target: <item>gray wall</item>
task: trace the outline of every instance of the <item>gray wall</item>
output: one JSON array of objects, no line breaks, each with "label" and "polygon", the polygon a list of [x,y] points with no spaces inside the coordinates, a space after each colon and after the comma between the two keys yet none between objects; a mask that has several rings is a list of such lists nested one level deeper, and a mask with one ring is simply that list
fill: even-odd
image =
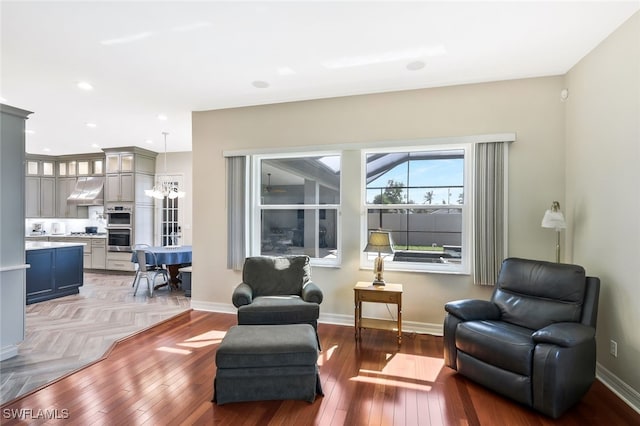
[{"label": "gray wall", "polygon": [[[224,150],[306,147],[325,150],[336,144],[361,143],[387,140],[398,146],[405,141],[428,138],[512,132],[517,133],[517,141],[509,149],[509,255],[550,260],[554,259],[555,233],[540,227],[542,216],[553,199],[564,203],[564,106],[558,97],[565,79],[553,77],[315,100],[193,113],[193,196],[196,203],[193,214],[194,228],[193,305],[202,308],[218,309],[231,306],[231,292],[240,279],[240,273],[226,269],[226,229],[225,166],[223,155]],[[362,197],[357,184],[344,189],[342,195],[342,265],[337,268],[313,267],[313,279],[324,289],[325,299],[321,308],[321,317],[349,322],[353,315],[353,286],[357,281],[371,280],[372,271],[360,269],[361,242],[360,233],[365,218],[360,203]],[[390,282],[403,283],[405,295],[403,317],[407,324],[426,324],[441,328],[444,302],[467,297],[488,298],[492,289],[473,285],[471,276],[464,275],[418,273],[387,271],[384,277]],[[344,182],[360,182],[362,166],[359,150],[343,151],[342,177]],[[388,315],[381,307],[380,316]]]},{"label": "gray wall", "polygon": [[[637,263],[640,256],[640,223],[638,219],[640,208],[640,13],[638,12],[571,70],[566,77],[566,85],[570,94],[566,104],[566,142],[567,198],[566,211],[568,222],[569,258],[576,263],[585,265],[590,273],[602,279],[597,336],[598,347],[597,358],[599,363],[635,390],[635,401],[640,401],[640,289]],[[618,358],[609,355],[609,340],[618,342]]]}]

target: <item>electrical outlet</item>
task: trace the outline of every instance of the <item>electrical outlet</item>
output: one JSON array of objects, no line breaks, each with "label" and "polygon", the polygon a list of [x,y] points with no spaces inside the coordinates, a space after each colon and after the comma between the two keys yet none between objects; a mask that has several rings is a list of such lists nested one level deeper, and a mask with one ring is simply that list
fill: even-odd
[{"label": "electrical outlet", "polygon": [[610,354],[615,357],[617,357],[617,342],[613,340],[610,340]]}]

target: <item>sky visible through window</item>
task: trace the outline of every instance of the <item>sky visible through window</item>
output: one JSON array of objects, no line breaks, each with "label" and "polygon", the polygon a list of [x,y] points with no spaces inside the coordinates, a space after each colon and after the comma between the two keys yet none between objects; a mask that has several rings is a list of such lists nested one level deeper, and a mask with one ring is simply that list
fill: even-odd
[{"label": "sky visible through window", "polygon": [[[386,187],[391,179],[396,183],[402,183],[402,187],[411,186],[408,192],[405,187],[402,195],[406,202],[418,204],[431,204],[435,205],[448,204],[459,204],[462,197],[464,181],[464,158],[448,158],[446,159],[421,159],[406,161],[395,166],[378,177],[367,185],[368,189]],[[372,197],[376,191],[370,190],[367,197],[368,202],[372,202]],[[424,197],[429,191],[433,191],[430,202]],[[405,200],[408,194],[409,199]]]}]

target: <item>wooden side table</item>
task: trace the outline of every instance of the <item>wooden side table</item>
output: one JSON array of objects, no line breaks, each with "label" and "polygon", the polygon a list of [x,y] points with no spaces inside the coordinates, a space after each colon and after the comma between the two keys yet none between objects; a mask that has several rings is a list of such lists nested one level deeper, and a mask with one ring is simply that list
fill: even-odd
[{"label": "wooden side table", "polygon": [[[361,338],[361,329],[365,328],[397,331],[398,346],[402,340],[402,297],[403,289],[402,284],[387,284],[384,286],[375,286],[368,282],[358,282],[354,288],[355,316],[355,339]],[[362,318],[362,302],[367,302],[393,304],[397,304],[397,321],[368,318]]]}]

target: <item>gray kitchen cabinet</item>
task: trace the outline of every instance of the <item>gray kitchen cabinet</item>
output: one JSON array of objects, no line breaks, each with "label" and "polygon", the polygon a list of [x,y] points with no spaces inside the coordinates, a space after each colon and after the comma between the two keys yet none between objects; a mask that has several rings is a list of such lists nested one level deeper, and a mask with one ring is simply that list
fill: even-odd
[{"label": "gray kitchen cabinet", "polygon": [[29,176],[25,178],[25,216],[28,218],[50,218],[55,217],[56,213],[55,206],[56,182],[55,178]]},{"label": "gray kitchen cabinet", "polygon": [[106,269],[106,239],[92,239],[91,244],[91,251],[92,249],[91,258],[91,269]]},{"label": "gray kitchen cabinet", "polygon": [[107,174],[105,184],[105,202],[132,202],[135,200],[134,185],[134,173],[119,173],[117,174]]},{"label": "gray kitchen cabinet", "polygon": [[77,178],[58,178],[57,183],[57,218],[78,218],[78,205],[67,203],[67,199],[75,189]]}]

